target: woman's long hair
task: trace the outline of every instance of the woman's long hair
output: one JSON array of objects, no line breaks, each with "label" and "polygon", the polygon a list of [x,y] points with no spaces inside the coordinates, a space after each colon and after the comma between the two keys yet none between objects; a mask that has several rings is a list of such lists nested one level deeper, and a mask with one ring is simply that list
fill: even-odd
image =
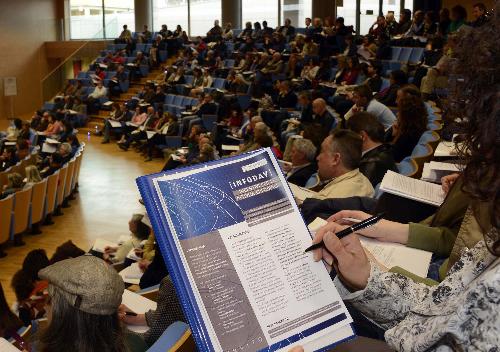
[{"label": "woman's long hair", "polygon": [[420,97],[409,95],[402,98],[398,101],[398,118],[397,123],[398,127],[398,131],[395,136],[395,140],[399,139],[400,136],[405,135],[420,135],[427,130],[428,116],[427,110],[423,101]]},{"label": "woman's long hair", "polygon": [[0,337],[4,337],[6,333],[8,334],[17,330],[23,325],[21,321],[10,309],[6,300],[2,286],[0,282]]},{"label": "woman's long hair", "polygon": [[89,352],[127,352],[124,339],[124,333],[117,313],[112,315],[95,315],[84,312],[70,305],[62,295],[58,288],[50,285],[49,290],[51,309],[51,316],[49,325],[44,329],[40,333],[36,340],[40,347],[38,350],[44,352],[68,351]]},{"label": "woman's long hair", "polygon": [[464,179],[463,190],[474,199],[488,204],[490,213],[492,230],[488,231],[489,235],[489,249],[495,255],[500,256],[500,239],[499,235],[500,215],[499,193],[500,187],[500,118],[499,114],[500,100],[499,86],[500,82],[498,34],[500,29],[499,13],[500,3],[497,0],[495,12],[483,26],[477,28],[463,27],[458,35],[452,63],[452,72],[450,76],[451,90],[449,109],[449,117],[453,120],[458,118],[462,119],[461,132],[464,137],[464,146],[460,152],[461,157],[467,165],[464,171]]}]

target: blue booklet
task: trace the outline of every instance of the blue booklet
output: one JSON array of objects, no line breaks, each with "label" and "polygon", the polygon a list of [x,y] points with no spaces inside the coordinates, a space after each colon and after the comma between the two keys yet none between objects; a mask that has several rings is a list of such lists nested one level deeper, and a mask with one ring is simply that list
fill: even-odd
[{"label": "blue booklet", "polygon": [[311,243],[311,236],[300,214],[294,199],[275,157],[270,149],[262,149],[255,152],[176,170],[138,178],[137,183],[151,221],[159,248],[162,252],[199,350],[204,351],[286,351],[296,345],[303,345],[306,351],[320,351],[353,337],[352,321],[323,263],[313,261],[312,254],[303,252]]}]

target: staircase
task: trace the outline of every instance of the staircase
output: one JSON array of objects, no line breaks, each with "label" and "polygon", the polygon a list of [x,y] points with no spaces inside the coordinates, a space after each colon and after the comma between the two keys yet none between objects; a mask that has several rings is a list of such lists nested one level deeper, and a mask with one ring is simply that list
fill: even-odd
[{"label": "staircase", "polygon": [[[124,103],[129,100],[142,90],[145,84],[149,81],[153,80],[161,74],[163,70],[159,68],[151,69],[148,75],[135,82],[131,82],[128,90],[126,93],[122,93],[119,97],[114,97],[110,100],[114,102]],[[98,130],[102,130],[104,126],[104,121],[109,115],[110,111],[106,110],[100,110],[97,114],[89,115],[87,125],[78,129],[82,133],[87,134],[88,132],[95,133],[97,128]],[[168,60],[167,62],[163,64],[168,64]]]}]

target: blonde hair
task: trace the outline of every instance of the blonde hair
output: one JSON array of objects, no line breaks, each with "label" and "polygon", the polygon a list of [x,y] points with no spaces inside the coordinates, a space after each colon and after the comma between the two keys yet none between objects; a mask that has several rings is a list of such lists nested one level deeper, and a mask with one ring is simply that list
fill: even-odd
[{"label": "blonde hair", "polygon": [[41,181],[42,179],[40,175],[39,171],[37,167],[33,165],[30,165],[25,168],[27,183],[36,183]]},{"label": "blonde hair", "polygon": [[9,173],[7,177],[8,181],[7,189],[8,188],[22,188],[23,186],[23,177],[18,173],[14,173],[16,172],[12,173]]}]

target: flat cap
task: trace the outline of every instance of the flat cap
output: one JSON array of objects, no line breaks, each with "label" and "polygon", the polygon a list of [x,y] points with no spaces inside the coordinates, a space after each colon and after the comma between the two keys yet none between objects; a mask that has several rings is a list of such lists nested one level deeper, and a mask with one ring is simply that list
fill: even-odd
[{"label": "flat cap", "polygon": [[110,315],[116,313],[121,302],[124,289],[124,282],[117,272],[104,261],[94,256],[87,255],[61,261],[47,267],[39,271],[39,278],[49,281],[49,285],[53,285],[59,290],[70,305],[84,312],[96,315]]}]

